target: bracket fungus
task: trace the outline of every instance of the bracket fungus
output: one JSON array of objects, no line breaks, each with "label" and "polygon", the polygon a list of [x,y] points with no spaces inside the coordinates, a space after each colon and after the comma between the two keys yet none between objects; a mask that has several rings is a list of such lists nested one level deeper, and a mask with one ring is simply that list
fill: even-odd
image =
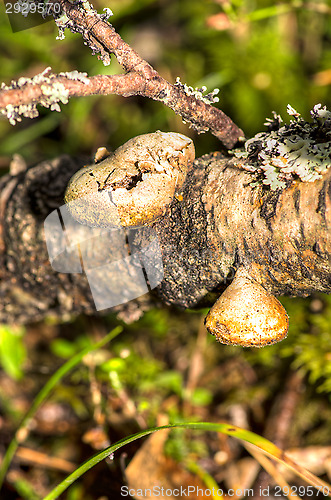
[{"label": "bracket fungus", "polygon": [[70,180],[65,195],[65,201],[69,210],[74,218],[79,222],[94,227],[105,227],[114,226],[133,227],[150,224],[162,216],[183,184],[190,164],[195,159],[195,151],[193,142],[190,138],[178,133],[156,131],[158,132],[142,135],[131,139],[102,161],[94,165],[85,167],[78,171]]},{"label": "bracket fungus", "polygon": [[268,292],[258,283],[250,277],[243,268],[239,268],[232,282],[215,303],[206,316],[205,324],[209,332],[215,336],[218,341],[225,344],[240,345],[246,347],[262,347],[283,340],[287,335],[289,323],[288,316],[283,306],[273,295]]}]

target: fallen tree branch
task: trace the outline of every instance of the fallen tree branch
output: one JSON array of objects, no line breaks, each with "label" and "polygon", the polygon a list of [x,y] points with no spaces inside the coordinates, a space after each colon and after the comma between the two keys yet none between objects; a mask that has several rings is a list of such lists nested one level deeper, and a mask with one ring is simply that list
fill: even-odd
[{"label": "fallen tree branch", "polygon": [[[174,199],[163,219],[152,226],[157,233],[162,255],[164,279],[154,292],[163,303],[184,307],[207,306],[230,284],[237,266],[244,265],[253,278],[271,293],[304,296],[317,292],[331,293],[331,168],[322,180],[311,183],[299,183],[279,194],[250,187],[251,173],[238,169],[235,159],[214,153],[196,160],[182,189],[182,198]],[[34,321],[48,315],[64,318],[83,312],[91,314],[97,313],[85,274],[67,274],[54,271],[50,264],[44,236],[44,221],[47,215],[63,204],[63,197],[69,178],[86,162],[64,156],[51,161],[43,162],[27,170],[3,178],[0,187],[1,191],[3,251],[0,256],[0,321],[9,323]],[[116,308],[127,319],[136,319],[141,312],[156,302],[154,297],[150,295]],[[98,254],[103,252],[99,241]]]}]

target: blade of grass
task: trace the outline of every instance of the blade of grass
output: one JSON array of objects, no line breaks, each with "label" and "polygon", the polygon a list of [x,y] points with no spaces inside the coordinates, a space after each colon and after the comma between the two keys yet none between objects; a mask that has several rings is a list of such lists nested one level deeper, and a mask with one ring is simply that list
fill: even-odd
[{"label": "blade of grass", "polygon": [[35,398],[30,408],[21,422],[5,454],[0,470],[0,491],[10,464],[20,442],[23,441],[18,437],[24,435],[28,432],[28,426],[30,421],[38,409],[61,379],[70,371],[79,364],[85,355],[104,346],[116,337],[120,333],[122,332],[123,328],[119,326],[117,327],[100,341],[89,346],[73,356],[56,371],[42,388]]},{"label": "blade of grass", "polygon": [[27,481],[24,479],[20,477],[13,477],[15,478],[11,478],[11,483],[12,485],[20,496],[21,500],[41,500],[41,496],[40,496],[34,491],[34,487]]},{"label": "blade of grass", "polygon": [[23,129],[19,131],[14,134],[8,134],[0,149],[2,155],[10,155],[18,151],[22,148],[31,143],[41,136],[45,136],[47,133],[51,132],[56,128],[60,121],[60,117],[59,114],[52,113],[54,114],[49,114],[39,120],[28,127]]},{"label": "blade of grass", "polygon": [[[276,466],[269,457],[265,456],[264,453],[256,449],[256,447],[246,443],[245,447],[247,450],[264,469],[274,480],[276,484],[280,486],[284,495],[290,500],[295,499],[301,499],[296,493],[292,491],[290,486],[284,479],[282,475],[279,471]],[[287,495],[285,492],[288,491]]]},{"label": "blade of grass", "polygon": [[212,476],[203,469],[196,463],[192,461],[190,461],[186,464],[186,468],[192,473],[199,477],[204,483],[208,489],[212,492],[211,496],[213,500],[223,500],[226,498],[221,494],[219,493],[220,489],[217,483]]},{"label": "blade of grass", "polygon": [[171,428],[181,428],[220,432],[256,446],[261,451],[268,456],[292,469],[296,474],[300,476],[320,491],[322,491],[324,496],[331,496],[331,485],[321,480],[316,476],[297,464],[291,459],[280,449],[271,442],[264,438],[250,431],[225,423],[215,423],[203,422],[197,423],[171,424],[154,428],[137,433],[121,440],[115,444],[96,454],[81,465],[71,474],[51,491],[43,500],[55,500],[75,481],[79,478],[86,472],[103,460],[111,455],[123,446],[159,430]]}]

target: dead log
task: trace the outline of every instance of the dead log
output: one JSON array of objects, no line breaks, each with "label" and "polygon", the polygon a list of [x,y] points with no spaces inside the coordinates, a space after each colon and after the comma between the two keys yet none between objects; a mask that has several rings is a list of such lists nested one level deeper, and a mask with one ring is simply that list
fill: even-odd
[{"label": "dead log", "polygon": [[[297,181],[284,190],[271,191],[261,186],[251,187],[251,173],[238,168],[238,159],[219,153],[212,153],[196,160],[187,177],[180,196],[175,197],[162,219],[155,222],[151,227],[156,231],[162,255],[164,278],[152,294],[164,303],[187,308],[210,304],[230,283],[237,268],[244,266],[250,276],[272,294],[296,296],[306,296],[316,292],[331,293],[331,168],[321,179],[311,183]],[[50,265],[44,235],[44,219],[56,208],[62,206],[64,193],[69,178],[87,161],[63,156],[50,162],[46,161],[27,169],[15,169],[1,180],[1,231],[0,292],[1,296],[0,321],[7,323],[20,323],[40,319],[48,315],[55,315],[62,318],[81,313],[93,314],[96,310],[85,274],[57,273]],[[127,318],[134,319],[155,300],[149,295],[131,302],[129,306],[117,306],[117,310],[128,308]],[[148,240],[150,227],[136,237]]]}]

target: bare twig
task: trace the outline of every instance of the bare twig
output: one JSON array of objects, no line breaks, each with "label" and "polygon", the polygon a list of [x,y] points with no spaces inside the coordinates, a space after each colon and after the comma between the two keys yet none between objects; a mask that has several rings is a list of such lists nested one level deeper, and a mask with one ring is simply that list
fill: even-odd
[{"label": "bare twig", "polygon": [[[286,495],[289,500],[294,499],[299,499],[300,497],[293,491],[292,491],[290,486],[283,477],[283,476],[279,471],[276,464],[268,457],[264,455],[254,446],[246,443],[245,447],[250,454],[256,459],[263,468],[265,473],[268,473],[274,480],[277,485],[279,485],[282,491]],[[260,483],[259,490],[261,493],[265,488]],[[258,496],[261,498],[261,495]]]},{"label": "bare twig", "polygon": [[[268,418],[264,433],[265,436],[272,441],[279,447],[283,449],[285,448],[294,414],[302,393],[302,389],[303,375],[297,372],[289,372],[284,390],[275,399]],[[264,469],[259,475],[256,482],[256,489],[264,489],[268,487],[270,480],[268,473],[270,474],[270,471],[263,465]],[[271,476],[277,479],[277,483],[281,485],[280,478],[276,478],[272,473]]]},{"label": "bare twig", "polygon": [[77,465],[64,459],[56,457],[49,456],[48,454],[35,450],[26,447],[20,446],[17,450],[15,460],[26,464],[30,464],[34,466],[52,469],[61,471],[66,473],[70,473],[74,471]]},{"label": "bare twig", "polygon": [[[48,74],[47,76],[50,80],[50,85],[55,81],[60,84],[63,85],[69,96],[87,96],[95,94],[117,94],[126,97],[137,94],[142,86],[142,76],[135,73],[131,73],[127,75],[115,75],[111,76],[105,75],[98,75],[93,77],[87,78],[84,82],[80,80],[74,80],[65,75]],[[0,91],[0,107],[5,108],[8,104],[17,105],[28,104],[32,102],[40,101],[45,95],[45,82],[35,83],[31,83],[28,81],[22,87],[18,88],[7,89]]]},{"label": "bare twig", "polygon": [[303,377],[302,373],[289,371],[285,384],[284,390],[275,399],[269,415],[265,429],[265,435],[275,443],[278,447],[282,448],[286,447],[292,421],[303,391]]},{"label": "bare twig", "polygon": [[188,371],[186,387],[185,388],[186,397],[184,401],[184,414],[188,417],[192,412],[193,407],[191,399],[195,389],[203,372],[205,364],[205,360],[204,360],[207,338],[207,332],[206,328],[204,324],[204,317],[201,317],[201,319],[196,342],[192,355]]}]

